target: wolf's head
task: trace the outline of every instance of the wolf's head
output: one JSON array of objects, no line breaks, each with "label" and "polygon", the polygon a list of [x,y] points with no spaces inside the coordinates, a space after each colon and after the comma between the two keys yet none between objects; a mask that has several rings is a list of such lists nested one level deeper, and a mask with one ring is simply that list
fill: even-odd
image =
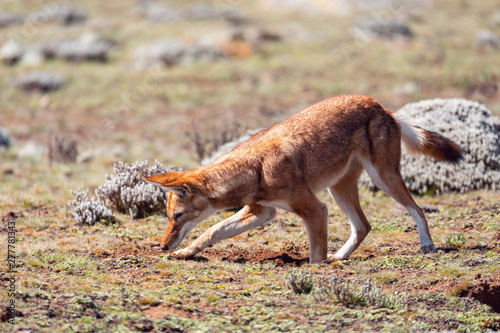
[{"label": "wolf's head", "polygon": [[204,196],[203,185],[195,177],[187,172],[169,172],[167,173],[144,178],[148,182],[165,188],[169,191],[167,202],[167,212],[168,224],[161,242],[161,249],[166,250],[175,249],[192,229],[215,211],[205,194]]}]

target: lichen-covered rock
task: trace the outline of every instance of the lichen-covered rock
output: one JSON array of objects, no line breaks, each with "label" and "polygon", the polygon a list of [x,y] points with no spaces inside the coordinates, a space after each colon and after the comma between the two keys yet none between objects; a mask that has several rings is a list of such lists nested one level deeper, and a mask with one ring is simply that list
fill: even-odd
[{"label": "lichen-covered rock", "polygon": [[360,19],[350,30],[352,36],[362,40],[366,38],[377,38],[396,39],[400,38],[407,39],[413,38],[414,34],[408,25],[403,22],[395,20],[378,20],[372,17]]},{"label": "lichen-covered rock", "polygon": [[83,9],[73,6],[56,2],[54,2],[49,4],[42,7],[36,11],[31,13],[27,16],[26,21],[35,24],[43,23],[44,22],[57,21],[63,25],[68,25],[79,24],[85,22],[87,18],[87,13]]},{"label": "lichen-covered rock", "polygon": [[165,209],[167,191],[161,187],[143,182],[143,177],[148,177],[157,174],[178,170],[178,168],[173,167],[169,169],[164,168],[160,162],[156,161],[153,167],[146,162],[136,162],[131,164],[120,162],[114,165],[114,175],[106,175],[106,182],[97,188],[96,195],[99,201],[103,203],[108,207],[122,213],[128,213],[135,218],[143,217],[153,213],[159,212]]},{"label": "lichen-covered rock", "polygon": [[75,199],[69,202],[69,206],[72,207],[73,212],[72,214],[74,219],[78,222],[82,224],[86,224],[91,225],[101,221],[113,222],[115,218],[113,212],[103,204],[94,198],[89,198],[89,190],[82,191],[79,189],[76,191],[72,192],[75,197]]},{"label": "lichen-covered rock", "polygon": [[496,47],[496,48],[500,47],[500,38],[493,32],[489,30],[480,30],[475,36],[476,44],[480,45],[481,46],[487,46]]},{"label": "lichen-covered rock", "polygon": [[142,17],[149,22],[158,23],[167,23],[185,20],[192,21],[197,20],[224,19],[232,23],[236,22],[241,23],[246,22],[245,16],[235,6],[231,6],[227,4],[215,4],[209,5],[205,4],[197,5],[192,5],[180,8],[171,6],[153,1],[141,1],[136,4],[133,10],[134,15]]},{"label": "lichen-covered rock", "polygon": [[254,135],[261,131],[263,129],[260,129],[256,130],[248,130],[247,133],[236,139],[225,143],[221,146],[209,156],[202,159],[201,162],[202,165],[206,165],[214,161],[219,157],[229,152],[235,148],[235,147],[251,138]]},{"label": "lichen-covered rock", "polygon": [[20,60],[23,55],[25,51],[25,47],[19,42],[13,39],[9,39],[1,46],[0,51],[0,61],[7,65],[14,65]]},{"label": "lichen-covered rock", "polygon": [[134,53],[134,65],[137,69],[188,64],[199,61],[204,62],[212,62],[224,57],[223,49],[215,43],[209,44],[197,41],[191,43],[187,43],[177,38],[165,39],[144,45],[138,48]]},{"label": "lichen-covered rock", "polygon": [[34,91],[47,92],[54,91],[60,89],[64,82],[63,76],[59,74],[54,72],[44,71],[34,71],[19,75],[14,82],[15,86],[25,91]]},{"label": "lichen-covered rock", "polygon": [[42,46],[42,51],[46,58],[54,58],[54,57],[76,62],[85,61],[92,61],[103,62],[107,61],[108,53],[114,45],[114,42],[102,37],[95,33],[84,33],[77,38],[64,40],[54,41],[47,43]]},{"label": "lichen-covered rock", "polygon": [[138,69],[190,64],[196,62],[213,62],[227,58],[237,58],[239,59],[247,57],[255,51],[262,42],[273,41],[277,41],[281,39],[279,35],[261,29],[251,28],[242,29],[240,28],[232,28],[217,32],[204,34],[189,42],[178,38],[163,39],[143,45],[136,49],[133,59],[134,67]]},{"label": "lichen-covered rock", "polygon": [[[465,159],[457,165],[440,162],[423,155],[412,155],[403,150],[401,162],[401,173],[410,191],[422,194],[428,193],[463,192],[479,189],[485,189],[500,190],[500,119],[492,115],[490,111],[483,105],[476,102],[462,99],[436,99],[407,104],[397,112],[398,116],[413,125],[442,134],[457,143],[462,149]],[[365,173],[360,180],[361,185],[373,189],[374,185]]]},{"label": "lichen-covered rock", "polygon": [[8,131],[4,128],[0,126],[0,150],[4,150],[8,148],[12,144],[13,140],[10,135]]},{"label": "lichen-covered rock", "polygon": [[23,23],[23,19],[21,15],[9,12],[0,12],[0,28],[8,27],[8,26],[17,24],[21,24]]}]

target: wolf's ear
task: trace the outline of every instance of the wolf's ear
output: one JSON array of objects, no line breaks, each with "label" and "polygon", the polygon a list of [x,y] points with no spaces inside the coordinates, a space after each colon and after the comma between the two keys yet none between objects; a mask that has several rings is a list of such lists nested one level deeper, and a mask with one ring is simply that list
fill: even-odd
[{"label": "wolf's ear", "polygon": [[182,197],[183,197],[187,194],[191,194],[191,187],[182,180],[183,172],[169,172],[167,173],[161,174],[149,177],[145,177],[144,180],[149,183],[156,185],[161,186],[169,191],[176,193]]},{"label": "wolf's ear", "polygon": [[182,176],[183,172],[166,172],[168,173],[160,174],[148,177],[144,177],[144,180],[149,183],[155,185],[160,186],[164,186],[179,179]]}]

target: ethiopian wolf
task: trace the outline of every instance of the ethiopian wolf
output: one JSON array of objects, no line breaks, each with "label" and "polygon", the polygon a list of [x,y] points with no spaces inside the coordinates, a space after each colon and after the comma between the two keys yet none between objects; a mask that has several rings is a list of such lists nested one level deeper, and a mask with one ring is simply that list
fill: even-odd
[{"label": "ethiopian wolf", "polygon": [[359,204],[357,181],[364,168],[375,184],[407,209],[417,224],[421,253],[427,253],[435,250],[426,219],[422,210],[413,200],[400,174],[401,140],[410,152],[425,154],[442,161],[457,163],[462,159],[461,150],[455,143],[439,134],[408,124],[367,96],[339,96],[319,102],[294,115],[289,119],[260,132],[208,165],[184,172],[170,172],[145,178],[149,182],[162,186],[169,190],[167,206],[168,225],[161,243],[162,250],[175,249],[193,228],[215,211],[244,206],[238,213],[211,227],[187,247],[173,253],[180,258],[187,258],[223,239],[229,238],[256,227],[275,217],[277,208],[292,212],[302,218],[309,239],[310,263],[317,263],[327,260],[327,208],[315,195],[326,188],[350,221],[351,234],[348,240],[332,257],[336,259],[346,259],[360,244],[372,229]]}]

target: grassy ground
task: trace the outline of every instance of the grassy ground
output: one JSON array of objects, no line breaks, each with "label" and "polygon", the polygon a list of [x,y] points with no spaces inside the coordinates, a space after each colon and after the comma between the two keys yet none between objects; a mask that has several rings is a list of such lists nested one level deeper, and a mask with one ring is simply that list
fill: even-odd
[{"label": "grassy ground", "polygon": [[[409,331],[418,330],[473,330],[499,329],[500,317],[487,306],[472,299],[457,297],[481,277],[498,276],[500,229],[499,193],[477,192],[466,195],[450,195],[420,198],[419,203],[434,210],[428,215],[431,230],[439,250],[436,254],[422,255],[418,253],[418,237],[414,223],[393,201],[384,195],[362,192],[362,201],[374,229],[359,250],[348,260],[317,265],[307,264],[307,238],[303,227],[294,215],[283,213],[266,226],[218,244],[187,261],[176,260],[156,247],[164,228],[163,217],[154,216],[138,221],[121,215],[115,225],[77,226],[62,206],[38,203],[11,212],[8,218],[16,221],[18,241],[15,245],[18,267],[16,279],[18,317],[16,325],[43,331],[185,331],[262,331],[266,330],[317,331],[332,329]],[[401,308],[390,309],[373,306],[341,304],[333,300],[316,300],[313,295],[294,294],[286,284],[285,276],[293,268],[316,277],[336,275],[348,278],[354,286],[360,287],[367,278],[385,289],[388,294],[409,295]],[[349,229],[345,218],[336,206],[329,204],[330,218],[329,235],[331,250],[337,249],[348,237]],[[209,226],[231,213],[218,213],[195,229],[185,242],[190,241]],[[5,329],[11,328],[8,323],[2,323]],[[325,193],[321,198],[331,202]]]},{"label": "grassy ground", "polygon": [[[295,215],[283,213],[266,226],[225,241],[187,261],[176,260],[156,247],[165,228],[163,215],[137,220],[119,214],[117,224],[86,226],[76,224],[66,206],[73,189],[99,187],[116,161],[159,160],[165,164],[190,168],[198,165],[192,142],[193,120],[198,120],[198,131],[206,139],[237,122],[241,130],[270,126],[312,103],[336,94],[357,93],[369,94],[394,111],[409,102],[430,98],[464,97],[468,91],[484,82],[499,82],[498,49],[476,46],[474,32],[486,28],[500,34],[493,13],[499,9],[495,1],[445,1],[405,8],[393,15],[407,17],[416,37],[408,42],[383,40],[357,41],[348,35],[348,27],[359,17],[380,14],[380,10],[343,16],[264,10],[257,5],[235,2],[229,3],[252,18],[251,24],[283,35],[282,41],[265,43],[249,57],[147,71],[133,70],[131,63],[136,47],[165,36],[188,38],[226,27],[222,20],[194,21],[154,25],[132,15],[133,1],[89,1],[81,5],[90,13],[88,24],[64,28],[55,23],[38,24],[30,34],[17,26],[0,29],[0,44],[23,30],[26,44],[79,35],[83,31],[96,31],[118,42],[107,63],[70,63],[52,59],[38,69],[60,71],[67,79],[62,89],[51,94],[27,93],[17,90],[11,83],[15,76],[32,68],[2,66],[0,125],[8,129],[17,142],[10,150],[0,153],[0,244],[8,244],[9,221],[15,221],[17,273],[8,273],[8,262],[0,267],[3,287],[0,291],[0,330],[127,332],[131,331],[347,331],[386,330],[393,331],[438,330],[481,331],[500,328],[500,315],[475,299],[462,297],[472,285],[500,281],[500,192],[487,191],[416,198],[419,204],[427,207],[431,232],[440,251],[425,256],[418,253],[418,235],[413,221],[396,203],[382,193],[361,192],[362,204],[374,230],[349,260],[315,265],[307,264],[307,234]],[[352,285],[359,288],[367,278],[401,299],[402,306],[395,309],[317,299],[313,294],[295,294],[286,284],[285,275],[295,269],[315,277],[338,275],[349,279]],[[46,144],[58,133],[69,133],[76,137],[80,152],[99,148],[108,153],[83,164],[49,164],[46,157],[19,157],[17,153],[28,140]],[[337,250],[350,235],[346,219],[325,192],[320,194],[321,199],[329,204],[329,251]],[[26,13],[40,7],[40,1],[2,1],[2,9]],[[485,103],[495,114],[500,115],[500,94],[484,96],[477,92],[470,97]],[[231,212],[217,213],[192,232],[183,246]],[[16,326],[7,323],[7,307],[12,298],[16,303]],[[10,277],[15,276],[15,298],[9,297]],[[418,88],[409,92],[400,88],[409,82]],[[0,246],[0,257],[7,258],[7,246]],[[186,6],[180,0],[172,5]]]}]

